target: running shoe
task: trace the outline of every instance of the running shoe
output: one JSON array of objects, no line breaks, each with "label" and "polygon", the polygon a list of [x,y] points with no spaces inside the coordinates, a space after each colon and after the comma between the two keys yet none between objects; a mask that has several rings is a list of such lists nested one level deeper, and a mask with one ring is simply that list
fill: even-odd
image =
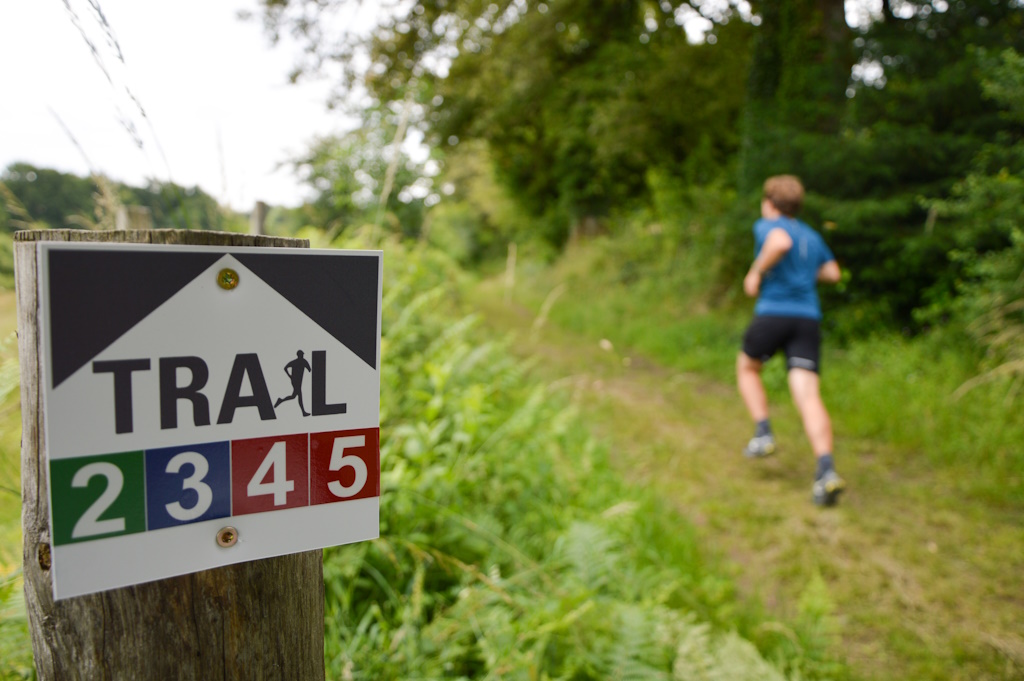
[{"label": "running shoe", "polygon": [[768,434],[760,436],[756,436],[751,439],[744,450],[743,455],[748,458],[761,458],[766,457],[774,453],[776,449],[776,444],[773,435]]},{"label": "running shoe", "polygon": [[816,505],[827,507],[833,506],[837,503],[839,495],[844,491],[846,484],[844,480],[833,470],[829,470],[818,480],[813,483],[812,490],[812,495],[813,501]]}]

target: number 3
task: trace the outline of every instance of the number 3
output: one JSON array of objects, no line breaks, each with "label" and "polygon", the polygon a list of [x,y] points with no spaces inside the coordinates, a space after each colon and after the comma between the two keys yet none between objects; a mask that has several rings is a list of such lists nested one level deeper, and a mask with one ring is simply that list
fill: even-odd
[{"label": "number 3", "polygon": [[172,474],[177,474],[183,465],[190,464],[194,469],[192,475],[184,479],[182,483],[183,490],[191,489],[195,491],[198,497],[195,505],[190,508],[184,508],[178,501],[164,505],[169,515],[178,521],[187,521],[197,519],[210,508],[213,498],[212,488],[202,481],[209,472],[209,464],[206,458],[197,452],[181,452],[169,460],[165,470]]},{"label": "number 3", "polygon": [[342,498],[352,497],[360,492],[366,483],[368,475],[366,463],[359,456],[353,455],[345,456],[344,451],[348,448],[360,448],[365,447],[365,435],[335,437],[329,469],[333,471],[339,471],[346,466],[353,467],[355,474],[355,478],[352,484],[346,487],[337,480],[329,481],[328,486],[329,491],[336,496]]}]

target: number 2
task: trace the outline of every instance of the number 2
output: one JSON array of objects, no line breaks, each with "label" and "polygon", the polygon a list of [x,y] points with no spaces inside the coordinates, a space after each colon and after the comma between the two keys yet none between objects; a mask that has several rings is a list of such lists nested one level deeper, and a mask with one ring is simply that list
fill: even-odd
[{"label": "number 2", "polygon": [[125,531],[125,517],[99,520],[100,516],[116,501],[123,487],[124,477],[120,468],[110,462],[95,462],[84,466],[76,472],[72,480],[72,487],[81,488],[87,487],[90,480],[97,475],[104,476],[107,480],[107,485],[104,491],[79,519],[74,526],[71,537],[74,539],[103,534]]}]

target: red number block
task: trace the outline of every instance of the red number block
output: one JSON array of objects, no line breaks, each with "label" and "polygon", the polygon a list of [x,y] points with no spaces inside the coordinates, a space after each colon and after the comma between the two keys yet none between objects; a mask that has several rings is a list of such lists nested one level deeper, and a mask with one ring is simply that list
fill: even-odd
[{"label": "red number block", "polygon": [[232,515],[241,515],[309,505],[309,486],[308,433],[290,435],[232,441],[231,446]]},{"label": "red number block", "polygon": [[310,504],[331,503],[380,496],[379,428],[371,428],[310,434]]}]

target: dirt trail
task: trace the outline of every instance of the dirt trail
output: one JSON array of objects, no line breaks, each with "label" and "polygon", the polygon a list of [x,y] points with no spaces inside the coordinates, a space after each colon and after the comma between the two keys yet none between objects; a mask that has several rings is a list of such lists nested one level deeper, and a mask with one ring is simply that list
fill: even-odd
[{"label": "dirt trail", "polygon": [[809,501],[813,460],[787,395],[774,395],[773,422],[781,451],[770,459],[751,461],[739,454],[751,429],[733,386],[671,370],[594,339],[584,339],[547,326],[535,331],[529,311],[507,307],[491,296],[478,302],[487,323],[500,333],[513,333],[515,353],[531,358],[541,379],[566,385],[627,476],[659,490],[693,520],[707,546],[730,559],[743,593],[760,599],[776,616],[791,617],[809,584],[824,582],[834,606],[838,653],[860,679],[1024,679],[1024,526],[1019,515],[966,505],[949,473],[929,470],[922,458],[871,442],[837,438],[837,464],[851,487],[836,509],[819,509]]}]

